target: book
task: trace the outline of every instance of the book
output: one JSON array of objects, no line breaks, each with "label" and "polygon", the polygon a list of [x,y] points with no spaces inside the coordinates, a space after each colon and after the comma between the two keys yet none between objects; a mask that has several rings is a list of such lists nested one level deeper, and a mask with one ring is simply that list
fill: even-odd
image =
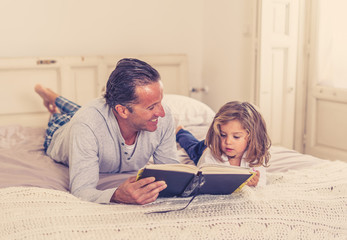
[{"label": "book", "polygon": [[186,197],[198,194],[230,194],[237,190],[241,189],[256,173],[252,169],[236,166],[232,166],[212,164],[205,164],[198,168],[197,166],[185,164],[152,164],[146,166],[138,171],[137,180],[148,177],[155,177],[156,181],[165,181],[168,187],[159,193],[159,197],[170,197],[177,196]]}]

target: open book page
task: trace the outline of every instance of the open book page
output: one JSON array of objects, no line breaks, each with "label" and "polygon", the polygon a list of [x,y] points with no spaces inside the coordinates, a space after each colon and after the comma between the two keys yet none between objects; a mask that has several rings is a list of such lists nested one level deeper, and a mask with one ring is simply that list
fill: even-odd
[{"label": "open book page", "polygon": [[227,165],[211,164],[205,163],[199,168],[202,173],[205,174],[248,174],[253,172],[253,170],[251,169],[237,166]]},{"label": "open book page", "polygon": [[150,164],[152,165],[147,165],[147,166],[139,170],[137,176],[137,181],[141,177],[144,170],[144,169],[151,170],[160,170],[165,171],[180,172],[184,172],[196,175],[198,171],[198,169],[197,167],[193,165],[183,164]]},{"label": "open book page", "polygon": [[149,169],[153,169],[171,171],[188,172],[193,173],[197,173],[198,169],[196,166],[187,164],[150,164],[152,165],[148,165],[144,168]]}]

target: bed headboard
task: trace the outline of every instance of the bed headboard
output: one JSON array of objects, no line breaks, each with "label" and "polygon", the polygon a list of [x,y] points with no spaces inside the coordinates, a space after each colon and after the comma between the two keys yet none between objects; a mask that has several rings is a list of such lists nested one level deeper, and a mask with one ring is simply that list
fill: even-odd
[{"label": "bed headboard", "polygon": [[138,58],[150,64],[159,71],[164,85],[164,93],[178,94],[188,96],[189,92],[187,59],[186,55],[141,55],[135,56],[102,56],[58,57],[13,58],[0,58],[0,125],[19,124],[26,126],[46,126],[49,116],[48,112],[43,106],[41,99],[34,91],[35,84],[39,83],[82,105],[94,98],[100,96],[102,92],[110,74],[119,60],[126,57]]}]

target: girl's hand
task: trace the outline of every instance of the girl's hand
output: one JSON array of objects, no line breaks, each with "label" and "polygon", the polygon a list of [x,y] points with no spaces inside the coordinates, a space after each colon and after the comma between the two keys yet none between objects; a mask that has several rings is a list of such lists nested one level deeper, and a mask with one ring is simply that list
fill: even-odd
[{"label": "girl's hand", "polygon": [[257,185],[259,181],[260,175],[260,173],[257,169],[256,171],[256,175],[249,181],[247,183],[248,186],[253,186],[253,187],[257,186]]}]

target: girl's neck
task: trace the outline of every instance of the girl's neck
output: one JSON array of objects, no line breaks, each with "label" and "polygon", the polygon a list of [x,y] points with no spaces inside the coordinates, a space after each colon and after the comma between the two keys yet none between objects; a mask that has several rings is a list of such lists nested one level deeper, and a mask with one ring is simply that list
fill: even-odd
[{"label": "girl's neck", "polygon": [[241,159],[239,158],[232,158],[228,157],[229,164],[233,166],[240,166],[241,162]]}]

